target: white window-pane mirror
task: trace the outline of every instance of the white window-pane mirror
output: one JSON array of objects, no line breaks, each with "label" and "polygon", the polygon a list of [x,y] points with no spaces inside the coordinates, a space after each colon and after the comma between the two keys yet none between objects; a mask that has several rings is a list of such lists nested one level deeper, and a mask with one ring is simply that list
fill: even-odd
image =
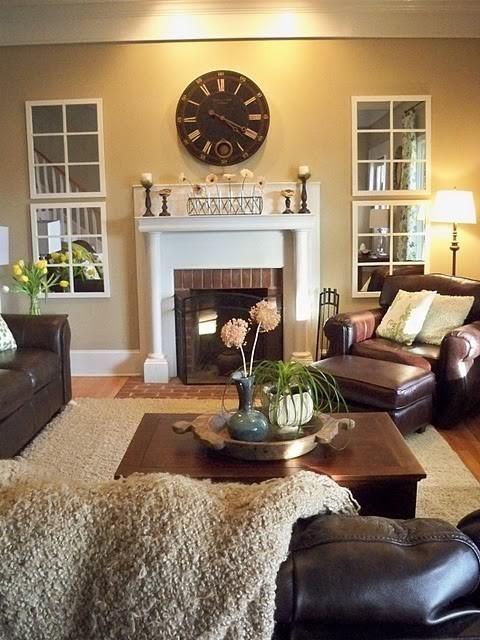
[{"label": "white window-pane mirror", "polygon": [[69,179],[71,192],[95,192],[100,190],[100,178],[98,165],[72,165],[69,166]]},{"label": "white window-pane mirror", "polygon": [[419,101],[411,101],[393,102],[393,129],[426,129],[426,104],[424,100]]},{"label": "white window-pane mirror", "polygon": [[66,112],[67,132],[82,132],[86,131],[93,132],[97,131],[98,127],[97,114],[97,109],[95,104],[66,104]]},{"label": "white window-pane mirror", "polygon": [[372,193],[381,193],[385,195],[400,193],[427,195],[430,189],[430,96],[406,96],[402,98],[382,96],[378,97],[352,98],[352,146],[353,180],[352,191],[354,196]]},{"label": "white window-pane mirror", "polygon": [[359,130],[368,129],[391,129],[390,118],[390,102],[359,102],[357,106],[357,116],[358,128]]},{"label": "white window-pane mirror", "polygon": [[98,138],[97,135],[80,135],[68,135],[67,139],[68,159],[70,163],[77,162],[99,162]]},{"label": "white window-pane mirror", "polygon": [[63,132],[63,113],[61,105],[46,105],[44,106],[32,106],[32,129],[34,134],[53,133],[59,133]]},{"label": "white window-pane mirror", "polygon": [[84,235],[82,236],[101,235],[101,210],[97,207],[80,207],[78,208],[72,208],[71,215],[72,231],[72,235],[76,236]]},{"label": "white window-pane mirror", "polygon": [[59,198],[73,197],[77,194],[92,196],[105,195],[105,186],[103,156],[103,141],[101,99],[83,101],[81,100],[42,102],[27,102],[26,107],[30,176],[31,198],[38,198],[47,195],[54,195]]},{"label": "white window-pane mirror", "polygon": [[377,192],[388,191],[390,188],[390,162],[367,162],[358,164],[358,188],[364,191],[379,191]]},{"label": "white window-pane mirror", "polygon": [[58,206],[50,205],[31,205],[34,259],[42,258],[47,261],[49,271],[59,279],[68,282],[68,286],[62,288],[58,282],[53,290],[53,295],[63,296],[92,297],[99,296],[104,297],[109,295],[108,261],[105,204],[96,202]]}]

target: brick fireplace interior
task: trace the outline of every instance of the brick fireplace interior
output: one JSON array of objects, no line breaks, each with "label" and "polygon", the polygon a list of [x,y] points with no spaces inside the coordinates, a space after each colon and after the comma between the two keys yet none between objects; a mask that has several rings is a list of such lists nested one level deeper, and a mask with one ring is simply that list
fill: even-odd
[{"label": "brick fireplace interior", "polygon": [[[242,364],[241,355],[237,350],[226,348],[221,341],[220,332],[224,323],[233,317],[248,320],[248,313],[251,306],[261,299],[267,298],[275,302],[280,312],[282,312],[283,274],[280,268],[234,268],[230,269],[187,269],[174,271],[175,295],[175,315],[178,375],[185,384],[217,384],[226,380],[230,374]],[[260,334],[256,350],[256,359],[283,359],[283,328],[281,324],[274,332]],[[253,338],[253,330],[247,338],[246,354],[250,354]]]}]

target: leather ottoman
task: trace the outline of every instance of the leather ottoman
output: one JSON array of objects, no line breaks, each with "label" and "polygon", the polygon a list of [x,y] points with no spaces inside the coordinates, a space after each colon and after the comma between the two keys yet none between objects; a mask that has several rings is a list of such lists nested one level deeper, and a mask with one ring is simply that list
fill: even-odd
[{"label": "leather ottoman", "polygon": [[424,428],[432,420],[432,403],[435,386],[435,375],[419,367],[367,358],[347,355],[348,356],[336,356],[317,362],[313,366],[331,375],[335,378],[348,405],[349,411],[379,411],[388,412],[397,427],[404,435]]}]

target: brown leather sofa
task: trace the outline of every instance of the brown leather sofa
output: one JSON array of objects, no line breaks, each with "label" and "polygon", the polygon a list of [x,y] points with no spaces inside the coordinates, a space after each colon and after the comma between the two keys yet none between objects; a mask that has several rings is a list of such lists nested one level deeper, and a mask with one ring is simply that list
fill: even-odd
[{"label": "brown leather sofa", "polygon": [[0,352],[0,458],[8,458],[17,454],[71,398],[70,345],[70,329],[66,315],[47,315],[37,316],[4,314],[3,317],[13,334],[17,343],[18,349]]},{"label": "brown leather sofa", "polygon": [[[438,426],[451,426],[466,416],[477,411],[480,403],[480,321],[480,281],[439,274],[423,275],[389,276],[385,279],[379,301],[380,306],[370,310],[339,314],[330,319],[325,326],[325,333],[329,341],[328,356],[352,355],[378,360],[388,361],[422,368],[435,374],[436,388],[434,403],[433,423]],[[417,291],[422,289],[433,290],[445,295],[473,296],[475,301],[464,325],[446,335],[440,346],[415,343],[409,347],[375,336],[375,331],[387,309],[393,301],[399,289]]]},{"label": "brown leather sofa", "polygon": [[480,510],[463,519],[456,528],[437,519],[390,520],[385,518],[327,515],[300,521],[294,529],[288,558],[281,567],[277,577],[275,640],[404,640],[425,639],[450,640],[454,638],[480,639]]}]

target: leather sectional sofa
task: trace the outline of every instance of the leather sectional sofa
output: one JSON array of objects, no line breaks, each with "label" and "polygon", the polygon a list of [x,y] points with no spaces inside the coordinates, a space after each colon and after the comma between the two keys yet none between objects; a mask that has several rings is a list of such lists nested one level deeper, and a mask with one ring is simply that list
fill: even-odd
[{"label": "leather sectional sofa", "polygon": [[455,527],[439,520],[428,519],[394,520],[370,516],[366,517],[327,515],[299,521],[294,529],[288,558],[281,566],[277,579],[275,640],[407,640],[424,639],[451,640],[455,638],[480,640],[480,510],[466,517]]},{"label": "leather sectional sofa", "polygon": [[17,350],[0,352],[0,458],[8,458],[17,454],[71,398],[70,347],[70,329],[66,315],[49,315],[37,316],[4,314],[3,317],[13,334],[17,343]]}]

